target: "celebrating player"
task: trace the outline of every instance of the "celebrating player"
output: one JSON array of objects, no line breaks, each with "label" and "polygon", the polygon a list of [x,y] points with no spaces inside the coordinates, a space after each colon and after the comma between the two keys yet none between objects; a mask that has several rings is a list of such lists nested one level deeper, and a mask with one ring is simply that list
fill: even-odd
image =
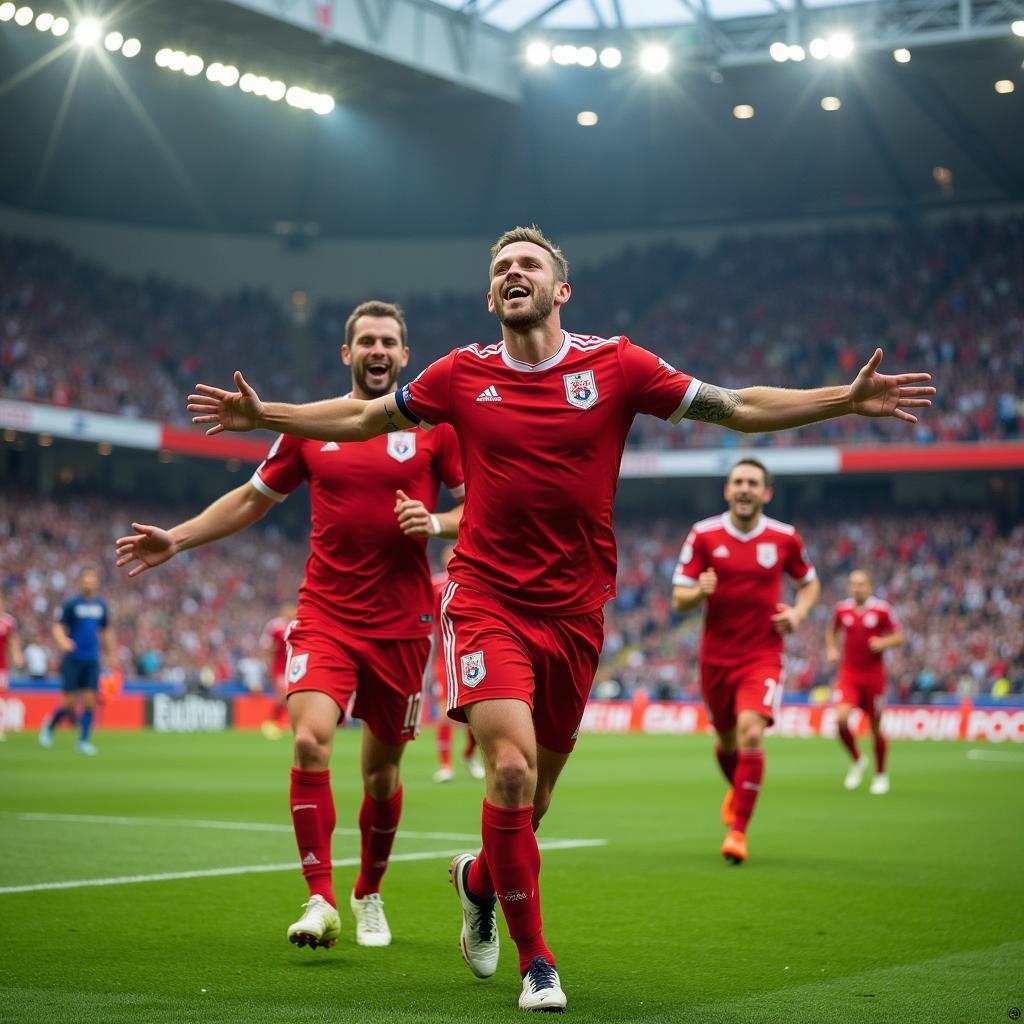
[{"label": "celebrating player", "polygon": [[[17,631],[16,619],[5,610],[4,594],[0,591],[0,696],[7,690],[9,675],[9,663],[19,670],[25,666],[21,643]],[[5,740],[4,720],[0,715],[0,741]]]},{"label": "celebrating player", "polygon": [[[885,705],[886,683],[884,652],[905,642],[889,603],[873,596],[870,576],[863,570],[854,570],[848,577],[848,598],[837,603],[826,633],[826,653],[830,664],[840,663],[834,694],[839,739],[854,760],[843,781],[847,791],[859,788],[869,763],[867,756],[861,756],[849,722],[854,707],[860,708],[868,717],[874,741],[876,772],[870,787],[870,794],[883,795],[890,791],[890,783],[886,770],[887,742],[882,730],[882,713]],[[843,646],[841,661],[838,645],[838,634],[843,631]]]},{"label": "celebrating player", "polygon": [[79,753],[92,756],[98,752],[90,739],[100,682],[101,646],[109,667],[117,664],[116,644],[110,627],[107,603],[97,595],[98,575],[94,568],[81,570],[79,581],[79,593],[65,601],[52,628],[53,638],[64,655],[62,666],[62,704],[46,720],[40,732],[40,744],[47,749],[53,746],[53,731],[66,716],[73,725],[77,717],[80,731],[76,748]]},{"label": "celebrating player", "polygon": [[[756,459],[740,459],[729,472],[724,491],[728,512],[695,524],[685,541],[673,579],[673,600],[676,611],[685,612],[704,604],[706,611],[700,658],[702,692],[717,734],[716,759],[730,786],[722,806],[722,820],[729,830],[720,851],[728,861],[737,865],[747,859],[746,831],[761,788],[765,767],[763,733],[773,722],[783,689],[782,660],[784,637],[797,629],[820,596],[820,585],[795,527],[764,516],[763,509],[773,496],[771,478],[765,466]],[[793,606],[781,602],[783,573],[794,579],[798,590]]]},{"label": "celebrating player", "polygon": [[[332,882],[331,841],[336,819],[328,769],[335,731],[353,698],[351,714],[363,721],[361,771],[365,793],[358,819],[361,837],[361,867],[350,898],[358,945],[385,946],[392,940],[379,892],[403,808],[399,766],[405,743],[418,735],[424,672],[429,655],[433,604],[425,537],[457,535],[462,505],[445,514],[432,513],[442,481],[460,502],[464,492],[459,446],[452,428],[434,432],[402,431],[363,446],[342,446],[279,436],[249,482],[221,497],[197,517],[170,530],[134,523],[135,534],[117,541],[118,566],[131,566],[130,577],[163,563],[177,553],[228,536],[250,526],[305,481],[310,485],[312,519],[311,551],[299,597],[297,618],[288,634],[288,705],[294,736],[294,766],[291,771],[290,805],[302,870],[310,893],[303,916],[288,928],[289,940],[300,946],[333,946],[341,928]],[[351,400],[360,405],[394,393],[399,372],[408,362],[405,319],[398,305],[370,301],[357,307],[348,318],[341,356],[352,372]]]},{"label": "celebrating player", "polygon": [[487,305],[501,322],[501,341],[459,349],[434,363],[397,393],[367,402],[339,399],[299,406],[262,401],[239,372],[235,392],[200,384],[187,403],[196,423],[210,424],[209,433],[263,427],[327,441],[358,441],[419,425],[452,423],[461,441],[469,496],[441,609],[452,718],[469,719],[483,753],[486,774],[481,853],[456,857],[451,872],[463,909],[462,952],[477,976],[493,975],[499,954],[493,911],[498,898],[517,949],[522,982],[519,1006],[526,1010],[558,1010],[567,1005],[552,953],[543,936],[539,884],[540,859],[535,830],[548,807],[556,780],[571,753],[603,643],[603,606],[614,594],[616,562],[612,509],[622,451],[633,418],[642,411],[675,422],[685,417],[720,423],[744,431],[783,429],[851,413],[916,420],[906,409],[928,405],[927,373],[887,377],[876,372],[883,354],[878,349],[850,386],[801,391],[761,388],[733,391],[702,383],[621,337],[606,339],[563,332],[559,313],[572,294],[562,251],[534,227],[508,230],[493,247]]},{"label": "celebrating player", "polygon": [[285,605],[279,614],[267,622],[261,636],[261,645],[270,652],[269,677],[275,696],[275,702],[269,716],[261,725],[261,730],[268,739],[276,740],[281,737],[283,725],[288,721],[287,688],[286,672],[288,653],[287,637],[289,628],[297,613],[295,605]]}]

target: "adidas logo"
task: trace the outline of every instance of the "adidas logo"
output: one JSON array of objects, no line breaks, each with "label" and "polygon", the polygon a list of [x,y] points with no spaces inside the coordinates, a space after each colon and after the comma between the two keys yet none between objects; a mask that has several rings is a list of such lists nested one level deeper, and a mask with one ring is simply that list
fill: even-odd
[{"label": "adidas logo", "polygon": [[302,860],[302,866],[308,866],[318,865],[321,863],[312,850],[310,850]]},{"label": "adidas logo", "polygon": [[503,400],[493,385],[489,386],[482,392],[480,394],[476,400],[478,402],[499,402]]},{"label": "adidas logo", "polygon": [[720,545],[712,551],[713,557],[728,557],[730,553],[729,549],[724,545]]},{"label": "adidas logo", "polygon": [[337,451],[341,449],[337,442],[329,441],[321,447],[320,451],[322,452]]}]

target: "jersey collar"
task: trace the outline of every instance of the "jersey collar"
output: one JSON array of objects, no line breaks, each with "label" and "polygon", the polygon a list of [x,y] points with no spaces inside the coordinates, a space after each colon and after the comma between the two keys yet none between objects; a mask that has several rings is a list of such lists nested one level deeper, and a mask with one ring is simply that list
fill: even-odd
[{"label": "jersey collar", "polygon": [[738,540],[744,542],[752,540],[761,535],[767,527],[767,521],[763,514],[760,515],[757,525],[750,532],[744,532],[738,529],[733,523],[729,512],[725,512],[722,516],[722,526],[729,535]]},{"label": "jersey collar", "polygon": [[503,340],[501,344],[501,355],[506,366],[517,371],[531,373],[540,372],[552,368],[560,363],[568,354],[570,346],[570,339],[568,333],[563,329],[563,343],[556,353],[536,364],[532,364],[510,357]]}]

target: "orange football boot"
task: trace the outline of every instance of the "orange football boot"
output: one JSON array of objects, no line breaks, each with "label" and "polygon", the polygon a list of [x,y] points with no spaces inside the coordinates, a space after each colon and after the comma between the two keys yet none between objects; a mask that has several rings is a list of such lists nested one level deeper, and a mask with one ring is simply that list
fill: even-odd
[{"label": "orange football boot", "polygon": [[727,828],[731,829],[734,823],[735,816],[733,803],[734,797],[734,789],[730,787],[723,800],[721,807],[721,818],[722,822]]},{"label": "orange football boot", "polygon": [[732,829],[726,836],[721,849],[722,854],[728,863],[735,865],[743,863],[747,858],[748,854],[745,834]]}]

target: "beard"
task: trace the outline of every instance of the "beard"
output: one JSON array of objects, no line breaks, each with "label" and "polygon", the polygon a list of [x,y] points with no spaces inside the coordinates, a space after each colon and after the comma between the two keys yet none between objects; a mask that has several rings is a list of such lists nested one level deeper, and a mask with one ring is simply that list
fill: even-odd
[{"label": "beard", "polygon": [[496,315],[502,325],[518,331],[525,331],[545,321],[553,309],[554,288],[546,293],[534,292],[531,297],[531,301],[528,307],[512,313],[505,312],[505,299],[500,299],[496,304]]}]

